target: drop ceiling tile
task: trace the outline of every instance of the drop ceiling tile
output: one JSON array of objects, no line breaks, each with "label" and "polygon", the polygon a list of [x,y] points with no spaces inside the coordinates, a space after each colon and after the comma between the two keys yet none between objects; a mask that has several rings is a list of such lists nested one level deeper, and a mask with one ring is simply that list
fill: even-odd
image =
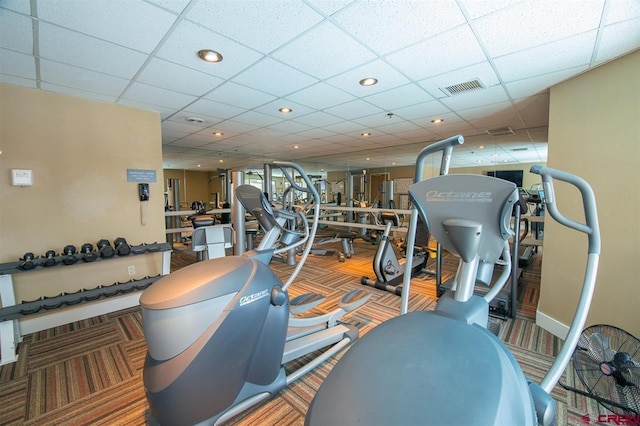
[{"label": "drop ceiling tile", "polygon": [[236,122],[244,123],[250,125],[254,127],[260,127],[269,126],[277,123],[283,121],[283,118],[276,117],[258,112],[254,111],[248,111],[244,113],[236,116],[232,119]]},{"label": "drop ceiling tile", "polygon": [[407,120],[422,119],[426,119],[430,120],[438,117],[442,118],[443,114],[450,114],[450,109],[438,101],[434,100],[401,108],[397,108],[393,111],[397,116]]},{"label": "drop ceiling tile", "polygon": [[0,82],[2,83],[20,86],[33,88],[37,88],[37,85],[35,79],[33,80],[14,76],[0,73]]},{"label": "drop ceiling tile", "polygon": [[196,97],[180,93],[141,83],[136,82],[129,86],[129,87],[123,95],[123,98],[166,107],[179,109],[183,108],[193,102],[196,98]]},{"label": "drop ceiling tile", "polygon": [[[31,12],[30,2],[22,0],[5,0],[0,4],[0,8],[5,8],[17,12],[29,15]],[[1,9],[0,13],[2,13]]]},{"label": "drop ceiling tile", "polygon": [[505,114],[507,111],[512,114],[514,110],[513,106],[510,101],[501,102],[493,104],[474,108],[459,110],[458,109],[457,114],[465,120],[469,121],[487,117]]},{"label": "drop ceiling tile", "polygon": [[232,79],[238,83],[250,87],[260,87],[260,89],[275,96],[282,97],[316,83],[317,79],[294,69],[282,63],[267,57],[249,68]]},{"label": "drop ceiling tile", "polygon": [[476,90],[470,92],[459,94],[449,97],[440,99],[441,102],[453,110],[457,110],[462,108],[469,109],[467,108],[477,107],[508,101],[508,97],[503,87],[501,86],[494,86],[488,88]]},{"label": "drop ceiling tile", "polygon": [[278,1],[245,0],[241,1],[203,1],[195,4],[186,17],[263,53],[269,53],[304,32],[321,21],[323,17],[302,2]]},{"label": "drop ceiling tile", "polygon": [[605,24],[608,25],[619,22],[621,21],[640,17],[640,3],[636,0],[617,0],[608,2],[606,13]]},{"label": "drop ceiling tile", "polygon": [[208,144],[205,142],[200,141],[191,139],[180,139],[170,143],[171,146],[187,147],[194,148],[198,148]]},{"label": "drop ceiling tile", "polygon": [[152,3],[163,8],[171,11],[176,14],[180,14],[185,8],[189,4],[190,0],[148,0]]},{"label": "drop ceiling tile", "polygon": [[406,106],[418,104],[433,100],[433,97],[417,85],[412,83],[407,85],[376,94],[364,97],[364,100],[385,110],[393,113],[395,108],[401,108]]},{"label": "drop ceiling tile", "polygon": [[206,99],[200,99],[185,107],[185,112],[194,114],[206,118],[208,121],[213,122],[231,118],[244,112],[244,109],[232,106]]},{"label": "drop ceiling tile", "polygon": [[579,74],[587,69],[587,65],[577,67],[568,69],[557,72],[550,73],[534,77],[516,81],[504,84],[511,98],[514,99],[522,98],[545,92],[552,86],[569,78]]},{"label": "drop ceiling tile", "polygon": [[597,36],[597,31],[590,31],[579,35],[526,50],[500,57],[493,60],[503,81],[509,82],[585,65],[590,63]]},{"label": "drop ceiling tile", "polygon": [[30,55],[20,53],[12,51],[13,50],[0,49],[0,73],[28,79],[36,79],[35,59]]},{"label": "drop ceiling tile", "polygon": [[486,56],[476,39],[473,33],[468,26],[462,26],[401,50],[386,57],[387,61],[393,66],[403,70],[408,77],[414,80],[422,80],[443,73],[466,67],[485,61]]},{"label": "drop ceiling tile", "polygon": [[529,97],[528,99],[519,100],[515,103],[515,107],[524,123],[525,127],[537,127],[547,125],[549,118],[549,94],[547,93]]},{"label": "drop ceiling tile", "polygon": [[286,134],[294,133],[298,133],[312,128],[312,126],[307,125],[291,120],[286,120],[267,127],[270,129],[276,131],[282,132]]},{"label": "drop ceiling tile", "polygon": [[[291,120],[295,118],[315,111],[314,109],[291,101],[289,99],[279,98],[275,100],[254,109],[254,111],[280,118],[286,120]],[[279,109],[285,107],[292,109],[291,113],[283,113],[279,111]]]},{"label": "drop ceiling tile", "polygon": [[599,27],[604,4],[604,0],[577,0],[562,2],[555,0],[542,0],[533,2],[523,2],[474,21],[474,26],[485,47],[492,56],[499,56],[537,46],[595,29]]},{"label": "drop ceiling tile", "polygon": [[488,1],[468,0],[459,0],[471,19],[476,19],[480,17],[514,5],[520,2],[520,0],[492,0]]},{"label": "drop ceiling tile", "polygon": [[338,10],[342,9],[353,2],[353,0],[310,0],[306,1],[321,12],[323,15],[328,16],[334,15]]},{"label": "drop ceiling tile", "polygon": [[418,84],[435,98],[443,98],[448,96],[442,89],[450,86],[475,80],[479,80],[485,88],[497,85],[500,81],[495,73],[494,69],[488,61],[483,62],[467,67],[449,72],[445,74],[419,81]]},{"label": "drop ceiling tile", "polygon": [[275,96],[244,86],[232,82],[228,82],[213,90],[212,92],[204,96],[204,98],[241,108],[252,109],[265,104],[274,100]]},{"label": "drop ceiling tile", "polygon": [[[390,124],[385,125],[381,125],[377,127],[378,131],[381,131],[391,135],[402,132],[411,131],[415,130],[420,129],[420,127],[411,122],[407,121],[400,121],[391,119],[393,120],[389,120]],[[373,134],[377,136],[377,133]]]},{"label": "drop ceiling tile", "polygon": [[274,58],[319,79],[325,79],[336,75],[374,59],[374,54],[329,22],[326,22],[302,35],[273,54]]},{"label": "drop ceiling tile", "polygon": [[239,134],[250,131],[254,130],[256,126],[249,124],[243,123],[231,120],[225,120],[215,125],[215,130],[219,130],[225,134],[225,135],[229,132]]},{"label": "drop ceiling tile", "polygon": [[192,133],[200,131],[202,127],[186,121],[187,120],[179,121],[170,119],[162,121],[161,126],[163,130],[170,130],[176,132],[182,132],[183,136],[187,136]]},{"label": "drop ceiling tile", "polygon": [[33,31],[31,18],[10,11],[5,9],[0,9],[0,47],[19,52],[29,54],[33,54]]},{"label": "drop ceiling tile", "polygon": [[[157,51],[157,57],[222,78],[228,78],[235,75],[260,59],[262,55],[217,33],[187,21],[181,21]],[[223,61],[216,63],[210,63],[203,61],[197,56],[197,52],[203,49],[212,49],[218,51],[223,57]]]},{"label": "drop ceiling tile", "polygon": [[163,129],[162,132],[162,144],[165,145],[175,141],[183,137],[185,133],[181,132],[175,132],[167,129]]},{"label": "drop ceiling tile", "polygon": [[322,82],[320,82],[287,96],[286,99],[315,109],[323,109],[354,100],[354,96],[334,87]]},{"label": "drop ceiling tile", "polygon": [[636,19],[605,27],[602,32],[602,36],[599,43],[597,53],[596,62],[599,63],[610,60],[633,50],[640,48],[640,19]]},{"label": "drop ceiling tile", "polygon": [[146,103],[133,100],[125,99],[120,98],[117,102],[118,104],[127,106],[148,111],[152,111],[160,113],[162,119],[166,119],[166,118],[175,113],[176,109]]},{"label": "drop ceiling tile", "polygon": [[81,1],[76,0],[71,3],[62,1],[38,1],[38,18],[42,21],[49,22],[125,46],[147,53],[152,52],[175,21],[177,16],[141,0],[103,0]]},{"label": "drop ceiling tile", "polygon": [[130,79],[135,76],[145,62],[148,56],[142,53],[113,44],[99,39],[42,22],[39,26],[39,50],[41,58],[49,59],[78,67],[84,68],[118,77]]},{"label": "drop ceiling tile", "polygon": [[117,98],[116,96],[97,93],[90,91],[83,90],[60,85],[43,82],[40,85],[40,89],[53,92],[90,100],[108,103],[113,103]]},{"label": "drop ceiling tile", "polygon": [[365,130],[361,124],[351,121],[344,121],[322,127],[333,132],[343,134],[347,133],[351,133],[359,135],[361,132]]},{"label": "drop ceiling tile", "polygon": [[[377,59],[328,79],[327,83],[355,96],[362,97],[395,88],[409,83],[409,80],[403,75],[384,61]],[[375,86],[363,86],[358,83],[362,80],[369,77],[377,78],[378,82]]]},{"label": "drop ceiling tile", "polygon": [[320,111],[302,116],[295,119],[296,122],[314,127],[322,127],[342,121],[344,121],[340,118]]},{"label": "drop ceiling tile", "polygon": [[325,109],[326,112],[344,119],[349,120],[374,114],[380,114],[386,111],[368,102],[358,99],[329,108]]},{"label": "drop ceiling tile", "polygon": [[49,83],[54,85],[63,86],[83,91],[97,93],[112,96],[114,100],[120,95],[127,86],[128,80],[123,79],[116,77],[51,61],[44,59],[40,59],[40,75],[42,83]]},{"label": "drop ceiling tile", "polygon": [[209,92],[224,82],[224,80],[210,75],[160,59],[153,58],[144,68],[135,81],[190,95],[201,96]]},{"label": "drop ceiling tile", "polygon": [[323,138],[335,135],[335,133],[327,130],[323,128],[316,128],[298,133],[298,135],[304,138],[317,139]]},{"label": "drop ceiling tile", "polygon": [[432,1],[415,1],[391,2],[361,2],[343,10],[334,16],[335,21],[355,38],[370,47],[380,55],[384,55],[424,39],[443,32],[451,28],[466,22],[464,17],[455,2],[438,2],[436,6]]}]

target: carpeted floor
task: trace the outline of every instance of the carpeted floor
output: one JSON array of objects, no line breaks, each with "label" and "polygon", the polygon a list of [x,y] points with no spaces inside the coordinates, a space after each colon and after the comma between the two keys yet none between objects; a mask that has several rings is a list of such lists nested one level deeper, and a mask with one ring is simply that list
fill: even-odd
[{"label": "carpeted floor", "polygon": [[[147,405],[142,384],[142,368],[146,350],[139,308],[132,308],[28,335],[20,345],[18,362],[0,367],[0,425],[145,425]],[[327,299],[318,310],[330,310],[344,293],[352,289],[367,289],[372,295],[370,301],[358,310],[348,315],[345,319],[359,328],[361,335],[385,320],[399,314],[400,297],[359,284],[361,275],[373,276],[371,263],[376,247],[356,239],[356,254],[345,262],[339,262],[337,256],[311,256],[290,292],[291,297],[310,290],[327,295]],[[522,276],[517,318],[502,321],[501,338],[512,351],[528,377],[538,381],[544,376],[561,344],[558,339],[535,325],[534,319],[539,292],[540,257],[536,257]],[[269,401],[235,419],[232,423],[239,425],[302,425],[307,407],[316,391],[341,354],[338,354]],[[552,394],[558,404],[557,425],[583,425],[588,414],[592,420],[605,410],[592,400],[557,387]],[[410,310],[433,309],[436,301],[434,280],[428,274],[412,279]],[[172,258],[172,271],[196,262],[188,246],[176,245]],[[274,261],[271,266],[281,278],[287,276],[293,267]],[[457,265],[455,259],[446,257],[444,263],[445,278],[453,273]],[[578,388],[571,364],[562,380]],[[294,361],[286,366],[288,370],[295,368]]]}]

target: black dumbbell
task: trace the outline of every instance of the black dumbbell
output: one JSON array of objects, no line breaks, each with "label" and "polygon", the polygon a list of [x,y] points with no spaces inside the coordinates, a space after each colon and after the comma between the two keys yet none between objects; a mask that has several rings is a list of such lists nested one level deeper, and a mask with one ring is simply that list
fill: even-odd
[{"label": "black dumbbell", "polygon": [[58,262],[56,258],[56,254],[54,250],[48,250],[45,254],[43,264],[46,267],[50,267],[55,266]]},{"label": "black dumbbell", "polygon": [[18,266],[21,269],[25,270],[29,270],[34,269],[36,265],[34,261],[35,257],[33,253],[29,252],[28,252],[24,254],[24,256],[19,260],[21,261]]},{"label": "black dumbbell", "polygon": [[75,255],[76,253],[76,247],[72,245],[68,245],[63,248],[63,250],[61,254],[65,256],[62,261],[66,265],[71,265],[76,263],[78,259]]},{"label": "black dumbbell", "polygon": [[114,244],[115,250],[118,256],[128,256],[131,252],[131,248],[129,244],[127,242],[125,238],[121,237],[114,239]]},{"label": "black dumbbell", "polygon": [[106,258],[110,258],[114,256],[115,252],[109,241],[105,239],[100,239],[97,244],[97,248],[99,252],[101,257]]},{"label": "black dumbbell", "polygon": [[86,262],[92,262],[96,260],[97,256],[96,252],[95,252],[92,244],[90,243],[86,243],[81,246],[81,258]]}]

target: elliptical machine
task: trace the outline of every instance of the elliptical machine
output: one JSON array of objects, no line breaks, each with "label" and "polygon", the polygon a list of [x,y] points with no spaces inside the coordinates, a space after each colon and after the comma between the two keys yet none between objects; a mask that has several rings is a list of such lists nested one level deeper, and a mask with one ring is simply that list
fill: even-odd
[{"label": "elliptical machine", "polygon": [[[458,423],[480,425],[555,425],[556,404],[550,394],[569,362],[585,323],[594,289],[600,250],[600,234],[593,191],[583,179],[565,172],[533,165],[530,172],[541,175],[545,188],[547,212],[561,224],[588,236],[587,260],[580,298],[564,344],[547,374],[539,385],[526,378],[513,355],[497,337],[486,329],[489,308],[487,299],[473,294],[479,262],[497,259],[501,246],[508,248],[510,213],[516,198],[509,195],[518,192],[514,184],[479,175],[455,175],[441,176],[415,183],[409,190],[415,209],[444,248],[460,258],[455,287],[439,300],[434,311],[411,312],[389,320],[371,330],[344,354],[321,385],[308,410],[305,425],[362,424],[370,425]],[[553,180],[568,182],[581,192],[585,216],[585,224],[564,217],[555,206]],[[420,172],[424,158],[420,154],[416,170]],[[380,363],[379,359],[394,359],[394,363]],[[450,138],[436,144],[452,143]],[[388,389],[403,389],[391,394]]]},{"label": "elliptical machine", "polygon": [[[266,400],[358,338],[358,329],[352,325],[341,323],[340,318],[365,303],[369,296],[366,292],[355,290],[345,295],[338,308],[326,314],[301,318],[296,315],[314,308],[325,299],[311,292],[289,300],[287,290],[301,269],[311,248],[319,219],[320,198],[314,186],[302,168],[295,163],[279,162],[271,165],[279,168],[294,189],[311,194],[315,204],[311,226],[304,214],[273,208],[260,190],[249,185],[240,185],[236,191],[237,200],[260,222],[265,234],[258,248],[241,256],[218,258],[193,264],[163,278],[143,292],[140,300],[145,338],[148,349],[143,371],[144,386],[149,405],[149,424],[218,424]],[[292,274],[285,284],[267,267],[274,254],[291,250],[303,244],[306,248]],[[283,365],[287,362],[324,348],[323,353],[287,376]],[[296,170],[307,186],[300,186],[289,172],[290,168]],[[299,223],[301,228],[284,226],[292,221]]]},{"label": "elliptical machine", "polygon": [[[385,230],[380,239],[380,243],[373,260],[373,269],[376,276],[376,281],[364,275],[361,279],[361,284],[371,286],[397,295],[402,296],[403,283],[407,264],[406,259],[399,259],[389,239],[390,232],[393,225],[398,226],[398,221],[392,219],[395,214],[388,216],[380,214],[385,224]],[[430,254],[429,244],[430,236],[428,229],[423,226],[416,226],[412,241],[413,241],[412,257],[410,277],[414,276],[425,268]],[[425,150],[424,157],[439,151],[443,151],[439,175],[448,175],[451,156],[454,146],[464,144],[464,138],[455,138],[450,144],[440,145],[429,145]],[[437,260],[436,271],[426,271],[436,276],[438,283],[440,279],[441,255],[439,247],[436,254]],[[422,180],[422,175],[414,177]]]}]

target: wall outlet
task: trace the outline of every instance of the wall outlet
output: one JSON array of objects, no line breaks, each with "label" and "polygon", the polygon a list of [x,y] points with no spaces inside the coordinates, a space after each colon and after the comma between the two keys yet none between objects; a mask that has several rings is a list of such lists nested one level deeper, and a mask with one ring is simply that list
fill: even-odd
[{"label": "wall outlet", "polygon": [[135,266],[133,265],[129,266],[128,267],[128,272],[129,276],[131,276],[135,275]]}]

